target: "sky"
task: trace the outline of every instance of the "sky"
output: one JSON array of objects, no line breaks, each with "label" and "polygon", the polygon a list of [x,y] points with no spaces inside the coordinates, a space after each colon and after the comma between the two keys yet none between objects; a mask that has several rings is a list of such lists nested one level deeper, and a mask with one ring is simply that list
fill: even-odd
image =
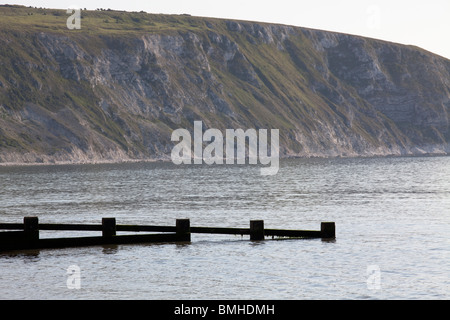
[{"label": "sky", "polygon": [[0,4],[18,4],[27,6],[62,9],[73,7],[86,8],[91,11],[99,8],[130,11],[145,11],[149,13],[181,14],[186,13],[195,16],[199,16],[276,23],[353,34],[405,44],[417,46],[450,59],[450,0],[430,0],[426,1],[410,0],[306,0],[260,0],[256,1],[232,0],[223,1],[209,0],[156,0],[146,1],[128,0],[124,1],[114,0],[13,0]]}]

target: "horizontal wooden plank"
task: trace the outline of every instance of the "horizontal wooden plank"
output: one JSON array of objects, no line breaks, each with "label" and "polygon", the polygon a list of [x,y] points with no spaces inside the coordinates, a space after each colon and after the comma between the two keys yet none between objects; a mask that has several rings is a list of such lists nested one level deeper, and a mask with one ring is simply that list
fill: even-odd
[{"label": "horizontal wooden plank", "polygon": [[116,225],[116,231],[135,232],[176,232],[176,227],[174,226],[161,226],[141,225]]},{"label": "horizontal wooden plank", "polygon": [[109,237],[104,237],[100,236],[94,237],[59,238],[55,238],[39,239],[40,240],[12,243],[0,244],[0,251],[16,250],[35,249],[61,248],[68,247],[94,246],[95,245],[111,245],[143,243],[176,242],[184,242],[185,239],[174,233],[167,233],[165,234],[156,234],[134,235],[120,235]]},{"label": "horizontal wooden plank", "polygon": [[[39,230],[62,231],[102,231],[102,224],[58,224],[40,223],[38,226]],[[150,232],[176,232],[176,226],[162,226],[140,225],[116,225],[116,231],[122,231],[137,232],[141,231]],[[0,225],[0,230],[23,230],[24,226],[23,224],[4,223]]]},{"label": "horizontal wooden plank", "polygon": [[96,224],[56,224],[40,223],[38,226],[39,230],[61,231],[102,231],[102,225]]},{"label": "horizontal wooden plank", "polygon": [[24,224],[22,223],[1,223],[0,226],[0,230],[23,230],[24,228]]},{"label": "horizontal wooden plank", "polygon": [[304,238],[319,238],[323,237],[321,231],[303,230],[292,230],[272,229],[265,229],[264,232],[265,236],[271,236],[288,237],[295,238],[293,237]]},{"label": "horizontal wooden plank", "polygon": [[228,234],[237,235],[241,234],[242,235],[246,235],[250,234],[250,229],[242,228],[226,228],[206,227],[191,227],[190,230],[191,233],[198,233],[219,234]]},{"label": "horizontal wooden plank", "polygon": [[2,242],[19,239],[23,238],[25,236],[25,232],[23,231],[7,231],[5,232],[0,232],[0,242]]},{"label": "horizontal wooden plank", "polygon": [[[324,236],[323,231],[303,230],[266,229],[264,229],[264,235],[266,236],[298,238],[320,238]],[[38,225],[39,230],[72,231],[102,231],[103,228],[101,224],[54,224],[42,223]],[[211,234],[249,235],[251,232],[249,228],[234,228],[212,227],[190,227],[190,233]],[[116,225],[116,231],[129,232],[167,232],[176,233],[176,226],[163,226],[141,225]],[[23,230],[24,225],[15,223],[4,223],[0,225],[0,230]]]}]

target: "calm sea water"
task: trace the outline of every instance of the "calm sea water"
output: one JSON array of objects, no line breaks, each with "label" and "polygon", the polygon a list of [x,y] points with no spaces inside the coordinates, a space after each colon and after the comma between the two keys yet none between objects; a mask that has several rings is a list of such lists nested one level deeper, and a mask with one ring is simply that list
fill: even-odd
[{"label": "calm sea water", "polygon": [[[252,242],[242,236],[192,235],[192,244],[149,244],[106,246],[0,253],[0,299],[450,299],[450,157],[400,158],[284,160],[276,176],[260,176],[257,166],[176,166],[170,163],[17,167],[0,167],[0,222],[22,222],[23,216],[38,216],[42,223],[100,223],[102,217],[116,217],[117,224],[141,224],[174,225],[177,218],[190,218],[193,226],[248,227],[250,219],[264,219],[266,228],[305,229],[320,230],[320,221],[336,221],[336,241],[308,240],[271,240]],[[79,289],[69,289],[67,269],[72,265],[79,266]],[[62,234],[41,231],[41,237],[54,237]]]}]

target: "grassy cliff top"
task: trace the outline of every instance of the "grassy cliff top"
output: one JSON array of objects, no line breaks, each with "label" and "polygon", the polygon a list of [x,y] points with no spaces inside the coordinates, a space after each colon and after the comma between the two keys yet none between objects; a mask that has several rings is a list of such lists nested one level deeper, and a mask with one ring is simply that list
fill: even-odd
[{"label": "grassy cliff top", "polygon": [[[135,12],[117,11],[109,9],[86,10],[81,7],[81,28],[78,32],[86,32],[104,34],[124,34],[132,32],[134,34],[141,32],[146,33],[150,32],[161,33],[173,31],[187,30],[194,31],[204,30],[205,26],[217,23],[221,19],[209,18],[201,18],[195,17],[185,14],[179,15],[157,14],[150,14],[143,11],[139,12]],[[26,28],[31,31],[53,32],[64,33],[77,31],[75,30],[69,30],[66,25],[67,20],[72,14],[72,10],[68,13],[66,9],[53,9],[21,6],[15,5],[0,5],[0,30],[10,30],[19,29],[24,32]]]}]

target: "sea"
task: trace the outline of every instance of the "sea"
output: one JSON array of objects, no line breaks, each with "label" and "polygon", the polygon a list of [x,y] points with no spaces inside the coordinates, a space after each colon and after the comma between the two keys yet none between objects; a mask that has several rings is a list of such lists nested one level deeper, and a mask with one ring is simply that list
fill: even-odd
[{"label": "sea", "polygon": [[[199,299],[314,300],[446,300],[450,298],[450,157],[430,157],[348,158],[318,159],[281,159],[278,173],[270,176],[260,175],[260,165],[178,165],[168,162],[155,162],[108,164],[18,166],[0,167],[0,223],[22,223],[25,216],[37,216],[40,223],[73,223],[100,224],[103,217],[115,217],[117,224],[129,224],[174,226],[176,219],[189,218],[192,226],[249,228],[249,220],[264,220],[265,228],[282,229],[319,230],[321,222],[336,222],[336,238],[332,240],[275,238],[267,237],[262,241],[250,241],[248,236],[234,235],[192,234],[191,243],[151,243],[0,252],[0,299],[35,300],[195,300]],[[102,235],[95,231],[40,231],[40,237]]]}]

